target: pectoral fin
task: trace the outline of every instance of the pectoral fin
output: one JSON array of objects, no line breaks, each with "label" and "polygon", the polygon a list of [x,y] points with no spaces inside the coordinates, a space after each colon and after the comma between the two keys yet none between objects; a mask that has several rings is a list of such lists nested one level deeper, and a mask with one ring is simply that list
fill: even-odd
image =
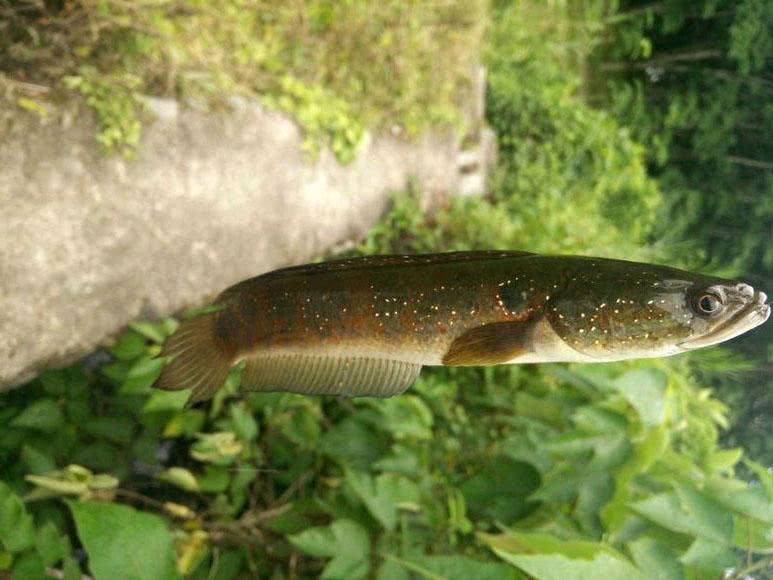
[{"label": "pectoral fin", "polygon": [[530,321],[520,322],[512,322],[499,322],[487,324],[471,329],[455,339],[443,359],[443,365],[456,366],[494,365],[510,362],[520,356],[530,352],[530,339],[534,323]]}]

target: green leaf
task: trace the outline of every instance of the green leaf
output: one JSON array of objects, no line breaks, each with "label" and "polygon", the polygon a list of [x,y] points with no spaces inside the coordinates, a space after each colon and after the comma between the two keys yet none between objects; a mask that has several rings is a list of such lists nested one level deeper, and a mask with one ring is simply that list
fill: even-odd
[{"label": "green leaf", "polygon": [[55,432],[63,426],[64,422],[64,415],[59,405],[52,399],[45,398],[34,402],[28,406],[9,423],[14,427],[21,427],[43,432],[50,433]]},{"label": "green leaf", "polygon": [[128,330],[119,336],[115,343],[108,349],[114,356],[120,360],[133,360],[138,358],[146,353],[146,341],[144,337],[136,331]]},{"label": "green leaf", "polygon": [[382,474],[374,478],[365,473],[347,469],[346,476],[346,481],[365,505],[373,516],[383,525],[386,530],[391,531],[395,528],[397,521],[397,511],[401,503],[414,504],[418,501],[418,490],[413,482],[403,476],[389,473]]},{"label": "green leaf", "polygon": [[249,442],[256,438],[259,430],[258,425],[252,414],[243,402],[230,405],[230,414],[235,433],[242,441]]},{"label": "green leaf", "polygon": [[425,440],[431,438],[432,434],[433,417],[432,413],[425,403],[418,397],[414,395],[403,395],[403,396],[380,400],[373,403],[383,417],[383,427],[391,432],[395,438],[400,439],[408,438]]},{"label": "green leaf", "polygon": [[356,418],[350,417],[337,424],[323,435],[320,444],[320,448],[322,452],[335,459],[345,466],[360,470],[368,470],[372,464],[385,450],[385,445],[379,438],[372,428],[368,427]]},{"label": "green leaf", "polygon": [[120,504],[74,501],[67,501],[76,525],[79,537],[89,557],[89,567],[96,580],[110,580],[118,578],[129,580],[163,580],[180,578],[176,568],[172,536],[166,527],[165,521],[154,514],[144,513]]},{"label": "green leaf", "polygon": [[27,511],[21,499],[4,483],[0,480],[0,542],[8,552],[20,552],[31,546],[35,540],[35,530],[32,517]]},{"label": "green leaf", "polygon": [[203,474],[198,477],[198,485],[201,491],[209,493],[220,493],[226,490],[231,480],[231,474],[226,466],[207,465],[204,470]]},{"label": "green leaf", "polygon": [[158,344],[163,344],[167,336],[167,328],[163,322],[159,323],[153,323],[145,321],[139,321],[128,324],[130,328],[144,337]]},{"label": "green leaf", "polygon": [[333,557],[331,561],[325,568],[322,574],[322,578],[333,580],[352,578],[363,578],[367,573],[369,568],[370,546],[370,539],[364,528],[355,522],[348,520],[336,520],[328,527],[316,527],[289,537],[290,542],[305,553],[315,557]]},{"label": "green leaf", "polygon": [[639,569],[648,571],[655,580],[684,580],[684,575],[681,564],[677,559],[677,556],[673,550],[652,538],[643,537],[627,544],[635,563]]},{"label": "green leaf", "polygon": [[189,390],[171,391],[154,390],[150,395],[142,409],[143,414],[158,412],[178,411],[183,409],[190,395]]},{"label": "green leaf", "polygon": [[708,489],[712,497],[722,504],[733,510],[769,524],[773,524],[773,503],[761,487],[752,487],[745,483],[737,480],[717,480],[709,484]]},{"label": "green leaf", "polygon": [[530,464],[514,460],[506,456],[495,456],[488,459],[479,471],[462,484],[461,489],[471,513],[481,515],[495,521],[510,523],[523,516],[535,505],[527,499],[540,485],[540,475]]},{"label": "green leaf", "polygon": [[14,562],[12,573],[13,580],[41,580],[47,578],[45,570],[45,566],[42,559],[38,553],[34,551],[28,551],[19,556]]},{"label": "green leaf", "polygon": [[190,470],[179,467],[170,467],[156,476],[160,480],[169,483],[187,491],[194,492],[199,491],[199,484],[195,476]]},{"label": "green leaf", "polygon": [[735,567],[738,563],[736,555],[732,548],[720,543],[704,538],[699,537],[693,543],[687,551],[680,558],[681,562],[700,571],[708,577],[715,578],[720,578],[725,570]]},{"label": "green leaf", "polygon": [[394,556],[387,556],[387,561],[394,561],[400,564],[407,570],[417,573],[419,577],[426,578],[449,580],[517,580],[524,578],[518,571],[507,565],[489,562],[460,555],[439,555],[437,556],[416,556],[401,558]]},{"label": "green leaf", "polygon": [[497,555],[539,580],[564,580],[569,577],[575,580],[597,580],[601,578],[625,578],[629,580],[646,580],[648,577],[621,554],[606,544],[582,541],[563,541],[546,534],[531,534],[514,532],[496,536],[480,534],[481,539],[492,548]]},{"label": "green leaf", "polygon": [[153,358],[146,356],[134,363],[128,372],[126,377],[119,390],[120,394],[150,394],[150,388],[155,381],[160,375],[165,363],[165,358]]},{"label": "green leaf", "polygon": [[679,486],[678,492],[669,492],[656,495],[630,505],[634,511],[667,529],[714,541],[726,545],[732,543],[733,531],[733,523],[731,514],[722,506],[700,492],[687,486]]},{"label": "green leaf", "polygon": [[21,450],[20,457],[25,466],[27,473],[38,474],[49,472],[56,469],[56,465],[54,459],[49,455],[30,445],[25,444]]},{"label": "green leaf", "polygon": [[619,390],[630,404],[634,407],[646,426],[654,426],[662,423],[665,415],[665,391],[667,383],[667,377],[662,371],[652,368],[641,368],[627,372],[614,381],[615,388]]},{"label": "green leaf", "polygon": [[70,554],[71,548],[68,538],[60,533],[56,526],[51,522],[45,522],[37,531],[35,542],[36,548],[45,566],[52,566],[66,556]]},{"label": "green leaf", "polygon": [[773,554],[773,526],[763,523],[758,520],[745,516],[734,516],[734,542],[737,547],[745,551]]}]

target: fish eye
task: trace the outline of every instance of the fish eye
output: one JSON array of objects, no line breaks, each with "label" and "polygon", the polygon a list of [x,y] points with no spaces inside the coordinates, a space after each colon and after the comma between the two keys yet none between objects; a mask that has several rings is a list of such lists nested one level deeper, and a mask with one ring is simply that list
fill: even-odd
[{"label": "fish eye", "polygon": [[723,305],[721,299],[717,295],[711,294],[704,294],[699,299],[697,303],[700,311],[705,314],[710,315],[716,314],[722,309]]}]

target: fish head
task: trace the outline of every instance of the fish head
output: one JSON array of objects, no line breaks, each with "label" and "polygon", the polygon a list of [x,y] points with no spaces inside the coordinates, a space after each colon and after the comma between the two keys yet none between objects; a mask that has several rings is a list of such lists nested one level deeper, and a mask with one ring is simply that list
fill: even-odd
[{"label": "fish head", "polygon": [[565,286],[546,311],[550,324],[564,344],[578,353],[582,359],[604,361],[667,356],[727,341],[764,323],[770,315],[771,306],[767,302],[767,295],[746,283],[693,273],[665,267],[612,260],[593,260],[588,267],[576,270],[569,275]]}]

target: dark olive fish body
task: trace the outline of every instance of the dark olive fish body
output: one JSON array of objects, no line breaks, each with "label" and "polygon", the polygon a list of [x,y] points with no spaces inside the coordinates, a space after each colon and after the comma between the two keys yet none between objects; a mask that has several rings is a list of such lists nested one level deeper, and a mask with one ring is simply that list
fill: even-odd
[{"label": "dark olive fish body", "polygon": [[417,376],[422,365],[469,365],[542,362],[592,362],[675,354],[689,348],[722,342],[763,322],[770,313],[764,293],[755,292],[748,285],[659,266],[615,260],[569,256],[542,256],[528,253],[490,251],[422,255],[365,257],[282,269],[238,283],[221,293],[210,312],[187,322],[169,340],[162,354],[171,358],[156,386],[168,389],[192,388],[194,399],[206,398],[221,385],[231,365],[245,360],[242,386],[247,389],[350,395],[389,396],[403,391]]}]

